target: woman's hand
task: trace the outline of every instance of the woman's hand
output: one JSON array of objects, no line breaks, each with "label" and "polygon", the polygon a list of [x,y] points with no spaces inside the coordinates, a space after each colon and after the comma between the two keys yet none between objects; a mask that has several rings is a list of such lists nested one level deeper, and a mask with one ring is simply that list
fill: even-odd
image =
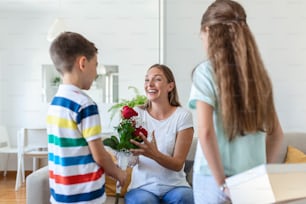
[{"label": "woman's hand", "polygon": [[140,136],[143,141],[143,143],[140,143],[134,140],[131,140],[131,144],[132,143],[139,147],[139,149],[133,149],[129,150],[136,156],[141,155],[143,155],[152,159],[153,159],[160,153],[157,147],[154,131],[152,133],[152,138],[151,142],[141,133],[140,132]]},{"label": "woman's hand", "polygon": [[152,139],[150,142],[144,135],[140,135],[140,136],[143,140],[142,144],[134,140],[131,140],[131,144],[132,143],[139,147],[139,149],[131,149],[130,151],[135,155],[142,155],[152,159],[165,168],[175,171],[180,171],[183,167],[186,160],[187,155],[192,142],[193,132],[193,128],[192,127],[185,129],[178,132],[173,154],[171,155],[163,154],[165,153],[160,152],[157,145],[154,130],[152,133]]}]

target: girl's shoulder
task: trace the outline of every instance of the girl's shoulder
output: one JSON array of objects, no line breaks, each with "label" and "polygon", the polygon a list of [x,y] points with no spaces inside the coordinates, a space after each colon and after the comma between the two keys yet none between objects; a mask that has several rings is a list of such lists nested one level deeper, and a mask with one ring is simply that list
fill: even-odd
[{"label": "girl's shoulder", "polygon": [[204,60],[206,61],[203,61],[197,65],[193,73],[193,81],[202,84],[203,82],[204,81],[212,81],[214,78],[214,71],[211,62],[208,60]]},{"label": "girl's shoulder", "polygon": [[211,72],[213,70],[211,62],[209,60],[205,60],[201,62],[196,66],[195,71],[204,72]]}]

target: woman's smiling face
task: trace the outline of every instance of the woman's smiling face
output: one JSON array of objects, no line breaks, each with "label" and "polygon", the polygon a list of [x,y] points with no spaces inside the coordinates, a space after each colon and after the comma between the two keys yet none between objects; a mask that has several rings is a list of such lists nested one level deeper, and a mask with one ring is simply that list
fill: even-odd
[{"label": "woman's smiling face", "polygon": [[145,77],[144,89],[145,89],[148,100],[152,101],[156,100],[160,98],[168,98],[168,92],[172,90],[172,82],[169,83],[165,75],[162,70],[156,67],[152,67],[154,68],[149,69],[146,76]]}]

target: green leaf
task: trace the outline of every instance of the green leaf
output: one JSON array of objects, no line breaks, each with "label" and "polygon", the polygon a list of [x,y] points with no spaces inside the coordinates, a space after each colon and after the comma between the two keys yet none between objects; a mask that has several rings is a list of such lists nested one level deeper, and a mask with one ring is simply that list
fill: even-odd
[{"label": "green leaf", "polygon": [[115,150],[119,149],[118,148],[119,141],[117,137],[116,136],[112,136],[109,138],[107,138],[103,140],[103,144],[110,147],[111,148]]},{"label": "green leaf", "polygon": [[119,142],[118,138],[116,136],[112,135],[111,138],[117,145]]},{"label": "green leaf", "polygon": [[116,113],[118,113],[121,108],[126,105],[133,108],[134,107],[136,106],[146,104],[144,103],[148,100],[147,99],[145,95],[140,95],[140,94],[137,88],[132,86],[129,86],[128,89],[132,89],[134,91],[135,97],[129,100],[123,99],[121,99],[121,101],[115,104],[108,109],[108,112],[110,112],[110,119],[112,120],[114,117]]}]

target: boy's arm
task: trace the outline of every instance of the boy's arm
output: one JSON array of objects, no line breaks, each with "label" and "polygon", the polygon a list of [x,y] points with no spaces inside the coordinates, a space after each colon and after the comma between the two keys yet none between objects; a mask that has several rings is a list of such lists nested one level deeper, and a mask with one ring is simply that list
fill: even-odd
[{"label": "boy's arm", "polygon": [[120,185],[123,186],[127,177],[127,176],[126,172],[121,170],[120,168],[116,166],[112,159],[110,155],[105,149],[102,143],[101,139],[96,139],[89,142],[88,142],[90,150],[96,163],[103,168],[106,173],[107,174],[116,179],[120,181]]}]

